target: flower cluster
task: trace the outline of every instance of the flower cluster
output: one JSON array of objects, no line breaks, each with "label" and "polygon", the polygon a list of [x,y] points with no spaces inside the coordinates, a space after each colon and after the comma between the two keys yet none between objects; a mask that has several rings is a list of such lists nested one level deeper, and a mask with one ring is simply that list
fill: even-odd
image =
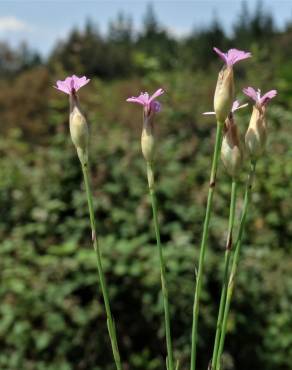
[{"label": "flower cluster", "polygon": [[[235,262],[230,270],[229,265],[230,253],[232,246],[232,233],[235,216],[236,202],[236,189],[244,158],[244,146],[241,142],[240,134],[235,119],[235,112],[248,106],[248,103],[241,104],[235,98],[234,73],[233,68],[236,63],[251,57],[251,53],[235,49],[230,49],[225,53],[214,47],[213,49],[225,63],[219,74],[214,95],[214,111],[202,113],[206,115],[215,115],[218,123],[210,179],[210,184],[200,251],[198,272],[196,276],[196,288],[194,298],[194,308],[193,312],[191,368],[195,370],[198,319],[204,259],[207,242],[213,195],[220,153],[222,161],[228,173],[232,178],[232,184],[228,233],[226,246],[225,271],[218,318],[216,336],[211,366],[215,370],[220,369],[220,360],[222,353],[226,329],[226,321],[220,313],[228,314],[229,306],[226,299],[231,299],[232,290],[227,292],[233,284],[227,284],[229,271],[231,282],[236,274],[232,271]],[[88,175],[88,127],[86,119],[81,110],[77,93],[80,88],[88,84],[90,80],[86,76],[80,77],[73,75],[63,80],[58,80],[54,87],[69,96],[70,106],[70,115],[69,120],[71,137],[82,166],[88,203],[94,248],[97,253],[98,269],[107,317],[109,335],[111,340],[114,359],[118,370],[122,370],[122,365],[118,348],[115,325],[112,318],[101,261],[101,257],[96,235],[93,204]],[[171,341],[171,337],[166,270],[160,238],[159,225],[157,214],[157,205],[155,194],[153,165],[155,140],[154,135],[154,116],[161,111],[161,105],[157,98],[164,94],[164,90],[160,88],[151,95],[144,91],[138,96],[130,97],[125,101],[143,106],[143,125],[141,139],[141,146],[143,155],[147,163],[147,173],[149,190],[152,204],[154,225],[159,252],[162,292],[164,303],[167,352],[167,369],[174,370],[175,364]],[[268,103],[277,95],[277,90],[271,90],[261,96],[261,90],[251,87],[243,88],[243,93],[253,100],[254,104],[249,124],[245,136],[245,148],[249,155],[253,170],[255,169],[255,162],[264,152],[267,135],[267,129],[266,112]],[[244,206],[245,210],[241,219],[236,247],[240,248],[242,234],[249,197],[253,172],[251,172],[247,182]],[[234,259],[238,258],[239,253],[234,253]]]},{"label": "flower cluster", "polygon": [[[240,140],[239,134],[234,117],[234,113],[239,109],[246,107],[247,103],[241,105],[237,99],[231,103],[233,96],[233,74],[232,67],[237,62],[251,57],[251,53],[235,49],[230,49],[226,54],[217,48],[213,49],[220,57],[225,62],[225,66],[219,74],[218,80],[214,97],[214,111],[202,113],[205,115],[215,115],[219,123],[224,122],[224,133],[222,145],[221,157],[228,173],[233,177],[237,176],[240,171],[243,158],[243,149]],[[245,147],[251,158],[255,159],[262,155],[265,147],[267,134],[266,113],[266,107],[270,100],[277,95],[277,90],[270,90],[262,96],[260,89],[255,89],[252,87],[243,88],[243,93],[254,101],[253,111],[245,138]]]}]

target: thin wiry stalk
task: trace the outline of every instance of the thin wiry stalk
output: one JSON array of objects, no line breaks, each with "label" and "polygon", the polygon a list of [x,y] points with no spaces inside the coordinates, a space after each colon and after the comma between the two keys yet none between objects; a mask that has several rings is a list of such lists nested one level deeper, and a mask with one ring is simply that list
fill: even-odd
[{"label": "thin wiry stalk", "polygon": [[222,330],[220,339],[218,352],[216,364],[216,370],[220,370],[220,363],[225,341],[226,331],[227,327],[227,323],[230,307],[234,286],[235,279],[238,267],[240,253],[244,231],[246,222],[246,218],[248,210],[254,177],[255,176],[256,162],[252,160],[244,197],[244,203],[239,227],[238,236],[235,246],[235,250],[234,254],[228,283],[226,300],[222,324]]},{"label": "thin wiry stalk", "polygon": [[204,268],[205,254],[208,237],[209,225],[213,201],[213,196],[216,183],[216,176],[222,142],[223,132],[223,123],[218,122],[217,125],[216,138],[211,171],[210,181],[207,204],[205,218],[204,222],[202,239],[201,243],[198,269],[196,277],[196,281],[193,311],[192,337],[191,352],[191,370],[196,370],[196,353],[197,347],[198,325],[199,307],[202,285],[202,280]]},{"label": "thin wiry stalk", "polygon": [[236,205],[237,191],[237,181],[233,179],[232,181],[231,190],[230,207],[229,218],[228,233],[226,247],[224,266],[224,271],[222,287],[221,295],[218,314],[217,322],[215,339],[213,351],[212,362],[211,368],[215,369],[218,354],[219,344],[222,328],[222,324],[226,299],[228,281],[229,267],[231,254],[232,244],[232,234],[234,225]]},{"label": "thin wiry stalk", "polygon": [[149,162],[147,162],[147,172],[149,191],[152,205],[154,226],[156,237],[157,244],[159,255],[162,291],[164,308],[165,324],[166,339],[167,351],[167,357],[166,361],[168,370],[174,370],[174,358],[173,354],[171,334],[170,323],[169,303],[168,294],[168,286],[166,276],[166,270],[164,257],[161,243],[157,210],[157,205],[154,184],[154,178],[152,164]]},{"label": "thin wiry stalk", "polygon": [[113,355],[117,370],[123,370],[117,340],[116,329],[113,317],[111,311],[108,290],[104,273],[102,265],[101,253],[96,233],[96,226],[94,213],[93,202],[92,194],[90,185],[88,169],[88,164],[81,161],[82,170],[84,179],[88,204],[90,220],[92,232],[92,236],[93,246],[96,253],[97,261],[97,266],[100,283],[107,317],[107,325],[111,343]]}]

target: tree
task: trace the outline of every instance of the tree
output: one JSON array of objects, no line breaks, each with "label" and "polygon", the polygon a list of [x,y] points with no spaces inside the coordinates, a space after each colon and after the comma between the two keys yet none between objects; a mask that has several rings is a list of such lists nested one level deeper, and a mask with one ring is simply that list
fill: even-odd
[{"label": "tree", "polygon": [[249,12],[248,4],[244,1],[242,4],[241,12],[237,21],[233,28],[233,38],[236,44],[243,48],[249,48],[252,43],[257,43],[263,45],[263,43],[270,44],[275,33],[275,28],[272,15],[266,11],[264,11],[262,2],[259,0],[257,3],[255,11],[253,15]]},{"label": "tree", "polygon": [[193,31],[192,35],[187,38],[184,45],[184,62],[190,64],[191,68],[196,68],[200,67],[207,68],[212,61],[214,60],[214,56],[212,52],[212,47],[216,46],[225,50],[228,46],[228,40],[226,36],[223,28],[215,14],[212,22],[210,26],[203,30],[197,31]]},{"label": "tree", "polygon": [[167,69],[171,68],[176,64],[178,53],[178,43],[174,38],[170,36],[168,32],[160,26],[155,14],[153,7],[150,3],[146,10],[146,14],[145,14],[142,32],[138,35],[137,44],[136,44],[139,51],[145,53],[146,57],[152,58],[156,58],[163,69]]},{"label": "tree", "polygon": [[25,42],[22,42],[17,49],[13,49],[7,44],[3,42],[0,42],[0,77],[5,78],[13,77],[18,74],[26,70],[28,70],[41,64],[42,62],[41,58],[39,54],[31,50]]}]

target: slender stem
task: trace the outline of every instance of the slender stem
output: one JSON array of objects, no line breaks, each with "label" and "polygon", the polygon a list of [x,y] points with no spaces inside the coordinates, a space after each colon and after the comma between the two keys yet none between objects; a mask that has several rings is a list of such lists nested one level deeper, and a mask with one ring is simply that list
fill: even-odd
[{"label": "slender stem", "polygon": [[218,316],[217,321],[215,340],[214,344],[212,362],[211,369],[215,369],[217,358],[222,327],[222,323],[223,319],[225,302],[226,302],[226,297],[228,281],[228,277],[230,260],[232,247],[232,235],[234,223],[236,206],[237,190],[237,181],[233,179],[232,181],[231,190],[230,208],[229,217],[228,233],[226,247],[224,266],[224,271],[222,287]]},{"label": "slender stem", "polygon": [[228,283],[226,299],[222,324],[222,328],[217,357],[216,366],[216,370],[220,370],[220,362],[223,351],[225,340],[227,325],[228,315],[230,310],[230,306],[233,292],[235,278],[238,267],[239,262],[239,258],[242,242],[246,221],[247,212],[248,210],[251,193],[254,177],[255,176],[256,162],[252,160],[245,191],[243,208],[239,227],[238,236],[235,245],[235,250],[234,254]]},{"label": "slender stem", "polygon": [[96,233],[96,228],[94,212],[92,195],[89,178],[88,168],[88,164],[81,161],[81,163],[84,179],[88,204],[92,234],[93,247],[96,253],[97,259],[97,266],[100,283],[107,317],[107,325],[111,343],[113,355],[117,370],[122,370],[122,367],[119,350],[117,342],[116,330],[114,320],[111,311],[107,286],[105,277],[102,265],[101,253]]},{"label": "slender stem", "polygon": [[173,355],[170,325],[169,300],[168,302],[168,289],[166,275],[166,270],[165,263],[160,237],[159,225],[157,213],[157,205],[154,184],[154,178],[152,164],[151,162],[147,162],[147,171],[148,183],[151,200],[153,213],[153,217],[154,225],[159,256],[160,265],[161,281],[164,309],[166,338],[167,352],[167,370],[174,370],[174,359]]},{"label": "slender stem", "polygon": [[199,305],[201,293],[202,283],[202,279],[204,267],[205,254],[208,235],[209,224],[212,207],[213,196],[216,182],[216,176],[220,152],[221,147],[222,143],[223,127],[223,123],[218,122],[217,124],[216,139],[212,163],[207,205],[203,229],[202,239],[200,249],[199,262],[197,274],[196,279],[196,283],[194,299],[193,312],[192,337],[191,354],[191,370],[196,370],[196,351],[197,343],[198,325]]}]

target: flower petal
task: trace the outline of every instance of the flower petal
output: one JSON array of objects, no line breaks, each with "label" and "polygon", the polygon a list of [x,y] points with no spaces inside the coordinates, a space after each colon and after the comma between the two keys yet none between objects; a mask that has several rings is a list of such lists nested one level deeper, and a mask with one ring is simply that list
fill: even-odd
[{"label": "flower petal", "polygon": [[256,90],[252,87],[247,87],[242,90],[245,95],[251,98],[257,103],[258,101],[258,94]]},{"label": "flower petal", "polygon": [[237,100],[236,99],[233,103],[231,111],[233,112],[237,110],[239,106],[239,101]]},{"label": "flower petal", "polygon": [[248,103],[244,103],[246,104],[243,104],[239,106],[238,107],[238,108],[233,111],[233,112],[246,107],[248,106]]},{"label": "flower petal", "polygon": [[247,106],[248,106],[248,103],[246,103],[242,105],[241,106],[238,100],[235,100],[233,103],[233,105],[231,111],[233,113],[238,110]]},{"label": "flower petal", "polygon": [[142,93],[141,93],[139,97],[141,100],[142,101],[143,101],[145,106],[149,104],[149,94],[146,92]]},{"label": "flower petal", "polygon": [[251,57],[251,54],[252,53],[243,51],[234,48],[229,50],[228,51],[226,57],[226,63],[228,66],[232,66],[233,65],[241,60],[247,59],[247,58]]},{"label": "flower petal", "polygon": [[150,103],[156,98],[161,95],[165,92],[162,88],[160,88],[150,97],[149,102]]},{"label": "flower petal", "polygon": [[277,90],[271,90],[269,91],[260,98],[259,102],[261,106],[262,106],[266,105],[269,101],[277,95]]},{"label": "flower petal", "polygon": [[70,94],[70,89],[69,91],[67,84],[63,81],[59,80],[56,82],[56,86],[53,87],[57,89],[58,89],[58,90],[63,92],[67,94]]},{"label": "flower petal", "polygon": [[151,100],[150,107],[151,111],[154,111],[152,112],[157,113],[161,111],[161,103],[160,103],[156,100],[152,101]]},{"label": "flower petal", "polygon": [[126,99],[127,102],[131,102],[140,104],[144,106],[145,104],[143,100],[139,97],[133,97]]},{"label": "flower petal", "polygon": [[205,112],[201,114],[205,115],[214,115],[217,113],[213,112]]},{"label": "flower petal", "polygon": [[213,50],[222,58],[225,63],[227,63],[227,54],[224,53],[219,49],[215,47],[213,47]]}]

